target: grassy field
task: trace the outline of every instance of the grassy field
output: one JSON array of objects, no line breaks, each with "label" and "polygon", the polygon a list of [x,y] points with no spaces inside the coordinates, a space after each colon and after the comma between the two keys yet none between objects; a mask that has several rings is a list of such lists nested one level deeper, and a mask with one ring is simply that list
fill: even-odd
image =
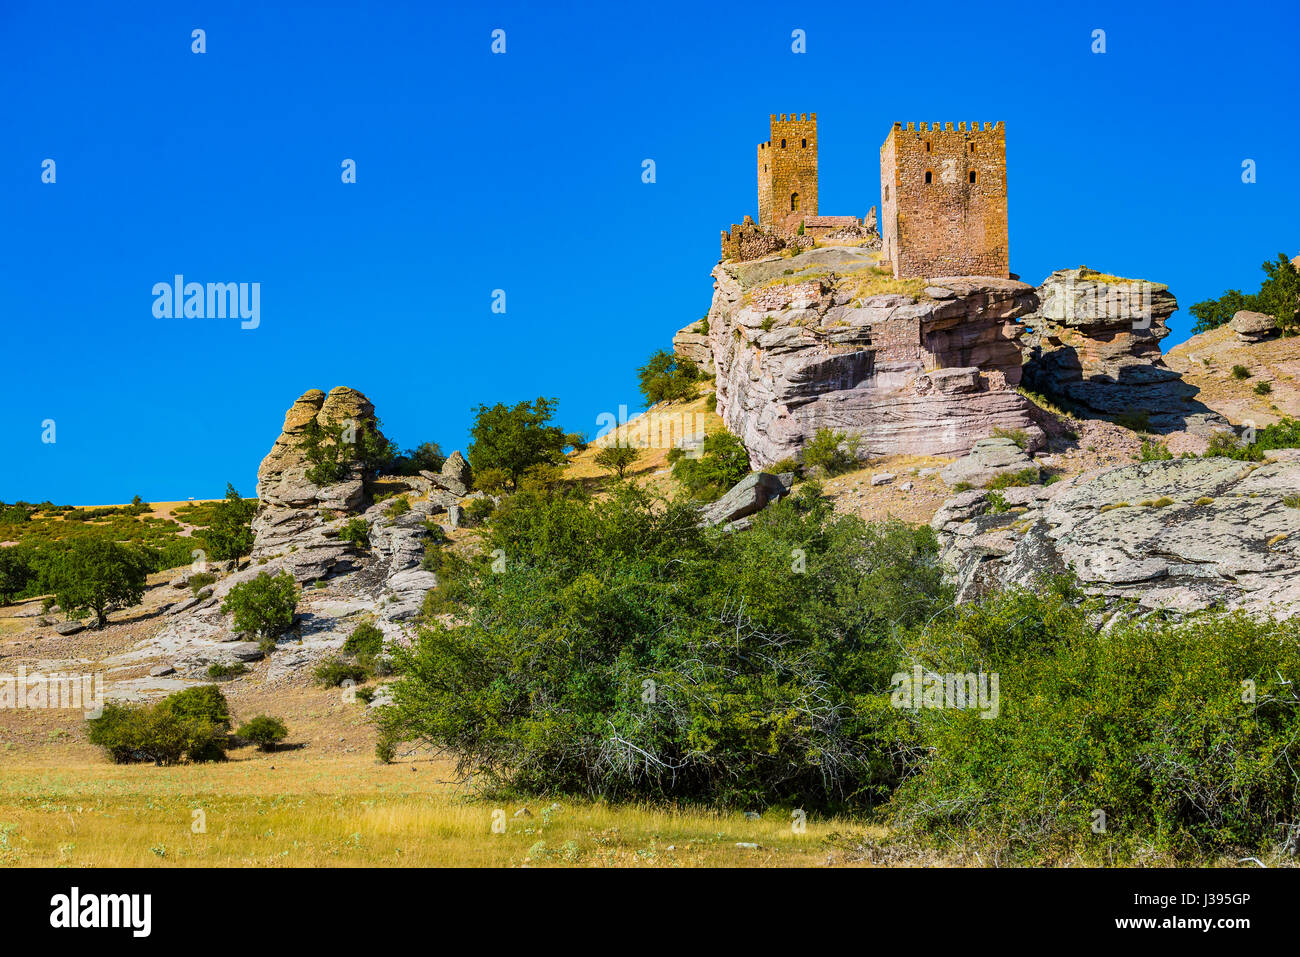
[{"label": "grassy field", "polygon": [[[366,755],[312,756],[308,750],[263,754],[241,748],[224,764],[166,767],[114,765],[90,760],[75,765],[15,764],[7,754],[0,776],[0,862],[6,866],[129,867],[176,866],[336,867],[341,866],[822,866],[844,858],[826,840],[833,832],[862,834],[860,823],[809,816],[804,833],[795,833],[789,811],[770,811],[755,821],[738,812],[609,805],[560,799],[505,802],[469,798],[453,782],[451,765],[435,758],[382,766]],[[197,811],[207,830],[195,833]]]}]

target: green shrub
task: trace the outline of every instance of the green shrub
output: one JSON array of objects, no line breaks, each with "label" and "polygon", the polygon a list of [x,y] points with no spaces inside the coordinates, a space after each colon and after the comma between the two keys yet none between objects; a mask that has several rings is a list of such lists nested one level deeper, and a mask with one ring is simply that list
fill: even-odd
[{"label": "green shrub", "polygon": [[808,469],[815,470],[824,475],[831,476],[851,470],[858,467],[856,451],[860,441],[858,436],[822,427],[815,434],[813,438],[803,449],[803,462]]},{"label": "green shrub", "polygon": [[126,705],[113,702],[106,703],[100,717],[87,721],[89,743],[106,748],[115,763],[152,762],[159,765],[174,764],[184,757],[193,762],[223,760],[228,746],[227,734],[230,724],[229,710],[224,697],[214,685],[203,685],[176,693],[155,704]]},{"label": "green shrub", "polygon": [[1217,432],[1211,438],[1203,457],[1221,456],[1246,461],[1263,461],[1266,457],[1265,453],[1274,450],[1300,447],[1300,420],[1284,416],[1278,421],[1256,431],[1251,442],[1246,443],[1234,435],[1224,432]]},{"label": "green shrub", "polygon": [[286,738],[288,733],[286,726],[280,719],[264,715],[259,715],[242,725],[236,733],[237,737],[255,744],[260,750],[268,752],[274,751],[278,743]]},{"label": "green shrub", "polygon": [[103,627],[107,622],[107,609],[110,603],[119,607],[136,605],[142,601],[149,567],[148,559],[141,550],[99,537],[78,538],[51,557],[44,569],[45,581],[65,612],[81,611],[95,614],[98,626]]},{"label": "green shrub", "polygon": [[997,475],[985,485],[986,489],[996,490],[1012,487],[1021,487],[1040,484],[1041,480],[1041,473],[1039,467],[1029,467],[1024,469],[1009,473],[1005,472]]},{"label": "green shrub", "polygon": [[332,656],[319,663],[313,673],[317,683],[325,687],[337,687],[348,681],[359,683],[367,679],[367,669],[360,664],[347,662],[336,656]]},{"label": "green shrub", "polygon": [[378,627],[370,623],[362,623],[356,627],[345,641],[342,649],[344,654],[353,658],[366,669],[373,669],[382,657],[383,651],[383,633]]},{"label": "green shrub", "polygon": [[1027,449],[1029,444],[1029,437],[1027,432],[1023,429],[1009,429],[1002,427],[995,427],[992,434],[996,437],[1011,439],[1017,446],[1023,450]]},{"label": "green shrub", "polygon": [[465,514],[474,522],[482,522],[487,520],[492,514],[495,508],[495,504],[492,498],[486,496],[471,498],[465,508]]},{"label": "green shrub", "polygon": [[244,663],[238,662],[232,664],[214,663],[209,666],[206,672],[209,678],[216,680],[232,679],[247,673],[248,669]]},{"label": "green shrub", "polygon": [[188,584],[193,595],[196,596],[205,588],[213,584],[218,580],[216,575],[204,572],[195,574],[190,576]]},{"label": "green shrub", "polygon": [[1238,364],[1232,367],[1231,373],[1234,379],[1241,380],[1249,378],[1251,374],[1248,368],[1242,365]]},{"label": "green shrub", "polygon": [[740,439],[726,431],[718,431],[705,436],[701,453],[698,458],[683,456],[678,458],[672,468],[672,474],[691,496],[701,501],[714,501],[748,474],[750,470],[748,453]]},{"label": "green shrub", "polygon": [[[893,773],[885,729],[899,719],[867,692],[888,686],[895,628],[919,624],[948,603],[932,532],[899,524],[868,526],[854,517],[839,517],[812,485],[758,513],[744,535],[698,528],[696,508],[685,500],[661,501],[636,486],[623,485],[598,501],[580,490],[552,496],[520,495],[505,503],[489,528],[483,556],[467,569],[455,622],[425,626],[411,648],[395,648],[399,678],[389,686],[394,704],[380,715],[382,758],[405,740],[451,749],[463,772],[483,776],[486,783],[544,792],[561,791],[623,799],[698,799],[747,807],[794,801],[798,806],[867,805],[884,793]],[[509,557],[494,568],[493,551]]]},{"label": "green shrub", "polygon": [[717,396],[716,391],[708,394],[705,399],[705,411],[712,413],[716,413],[717,403]]},{"label": "green shrub", "polygon": [[236,560],[251,553],[254,541],[251,523],[257,509],[257,499],[243,499],[233,485],[228,482],[225,498],[213,507],[210,524],[203,532],[202,536],[212,557],[222,560]]},{"label": "green shrub", "polygon": [[359,421],[342,421],[321,423],[314,419],[308,422],[302,433],[302,450],[309,464],[306,474],[307,481],[323,487],[343,480],[357,470],[363,479],[372,479],[383,469],[391,466],[397,456],[396,446],[382,435],[379,419],[373,416]]},{"label": "green shrub", "polygon": [[359,549],[369,549],[369,526],[363,518],[357,517],[351,517],[339,531],[339,539],[350,544]]},{"label": "green shrub", "polygon": [[235,630],[253,633],[265,647],[273,645],[276,638],[291,626],[299,595],[293,576],[285,570],[274,576],[262,571],[255,579],[235,585],[228,593],[221,607],[222,612],[232,614]]},{"label": "green shrub", "polygon": [[[1060,582],[1030,591],[1009,591],[922,630],[908,644],[909,660],[936,674],[998,674],[1000,690],[995,719],[970,709],[924,708],[907,712],[912,729],[909,776],[892,801],[893,823],[955,842],[973,838],[999,852],[1040,858],[1078,852],[1126,859],[1153,845],[1175,854],[1204,854],[1227,848],[1263,848],[1277,843],[1284,827],[1294,826],[1300,752],[1300,714],[1293,684],[1300,678],[1300,618],[1281,623],[1253,620],[1243,615],[1209,615],[1177,623],[1148,619],[1098,629],[1078,594]],[[1105,813],[1105,833],[1094,833],[1098,810]]]},{"label": "green shrub", "polygon": [[1261,381],[1256,383],[1253,390],[1255,394],[1262,396],[1272,394],[1272,388],[1270,383],[1265,381]]},{"label": "green shrub", "polygon": [[387,517],[395,519],[409,512],[412,507],[409,500],[406,496],[399,496],[390,503],[386,510]]},{"label": "green shrub", "polygon": [[1168,449],[1165,443],[1156,439],[1143,440],[1139,457],[1142,462],[1152,461],[1171,460],[1175,457]]},{"label": "green shrub", "polygon": [[[479,405],[471,431],[471,442],[467,450],[467,457],[474,474],[476,487],[486,491],[494,491],[508,483],[512,489],[518,488],[519,480],[529,470],[540,465],[559,465],[565,462],[566,432],[550,422],[558,408],[558,399],[541,397],[532,402],[521,402],[511,407],[499,403],[491,407]],[[489,477],[500,476],[501,485],[489,484]]]}]

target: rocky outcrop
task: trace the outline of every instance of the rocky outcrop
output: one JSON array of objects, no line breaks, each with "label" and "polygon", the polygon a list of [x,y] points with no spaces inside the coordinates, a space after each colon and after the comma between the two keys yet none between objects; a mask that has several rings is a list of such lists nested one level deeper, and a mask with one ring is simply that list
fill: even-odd
[{"label": "rocky outcrop", "polygon": [[709,347],[716,367],[717,411],[748,448],[752,464],[760,467],[797,454],[821,427],[858,435],[858,455],[918,454],[959,455],[998,427],[1025,430],[1033,442],[1043,435],[1030,416],[1028,401],[1014,390],[1020,379],[1019,319],[1038,304],[1031,286],[1014,280],[977,277],[940,278],[898,282],[879,266],[879,254],[860,248],[828,246],[792,258],[775,256],[748,263],[721,262],[714,270],[715,293],[709,316]]},{"label": "rocky outcrop", "polygon": [[1280,452],[1276,460],[1256,464],[1220,458],[1191,458],[1133,464],[1081,475],[1052,485],[1008,488],[995,493],[977,490],[962,493],[945,503],[931,522],[941,541],[943,558],[958,586],[958,600],[971,600],[1007,586],[1032,586],[1039,574],[1073,572],[1087,592],[1112,599],[1137,611],[1161,609],[1188,613],[1214,607],[1289,616],[1300,612],[1300,509],[1294,504],[1300,492],[1300,457]]},{"label": "rocky outcrop", "polygon": [[365,496],[363,478],[357,466],[340,482],[318,487],[306,477],[310,467],[304,447],[307,432],[313,422],[321,426],[346,422],[374,422],[374,406],[360,391],[340,386],[326,395],[319,390],[308,390],[286,412],[284,427],[258,469],[259,510],[252,525],[255,537],[253,560],[291,556],[285,563],[299,582],[323,578],[351,553],[349,547],[337,539],[337,531],[326,517],[351,514],[361,507]]},{"label": "rocky outcrop", "polygon": [[1084,415],[1116,419],[1147,431],[1163,433],[1190,431],[1205,434],[1227,426],[1226,420],[1195,399],[1198,390],[1162,361],[1159,342],[1170,333],[1165,322],[1178,307],[1175,298],[1163,284],[1103,275],[1083,267],[1054,271],[1038,289],[1039,310],[1025,317],[1027,359],[1024,371],[1025,385]]},{"label": "rocky outcrop", "polygon": [[674,354],[693,363],[701,370],[710,375],[716,372],[707,334],[700,331],[705,326],[700,322],[695,322],[678,331],[673,338]]},{"label": "rocky outcrop", "polygon": [[1012,437],[995,437],[977,440],[969,454],[957,460],[940,472],[941,479],[950,486],[964,484],[974,487],[983,487],[1002,475],[1017,475],[1032,471],[1034,482],[1041,478],[1041,471],[1030,456]]},{"label": "rocky outcrop", "polygon": [[1277,336],[1279,331],[1276,321],[1273,316],[1253,311],[1243,310],[1235,313],[1229,325],[1239,341],[1245,343],[1258,343]]}]

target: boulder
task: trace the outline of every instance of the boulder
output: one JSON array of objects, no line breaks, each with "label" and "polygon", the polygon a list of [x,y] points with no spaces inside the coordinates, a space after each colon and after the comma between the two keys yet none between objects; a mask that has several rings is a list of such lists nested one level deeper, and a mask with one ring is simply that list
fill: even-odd
[{"label": "boulder", "polygon": [[939,472],[941,479],[950,486],[966,483],[974,487],[984,487],[999,476],[1005,474],[1014,474],[1030,470],[1034,472],[1034,482],[1042,476],[1040,470],[1028,453],[1013,438],[997,436],[976,441],[969,453]]},{"label": "boulder", "polygon": [[163,664],[151,668],[149,672],[150,677],[162,677],[174,674],[176,670],[174,666],[170,664]]},{"label": "boulder", "polygon": [[260,660],[266,655],[259,642],[232,642],[225,645],[225,651],[239,661],[248,662]]},{"label": "boulder", "polygon": [[1264,341],[1279,334],[1278,326],[1274,317],[1266,314],[1247,310],[1243,310],[1235,313],[1229,325],[1239,341],[1246,343],[1254,343]]},{"label": "boulder", "polygon": [[81,632],[86,629],[86,625],[82,622],[73,620],[58,623],[53,626],[53,630],[60,635],[65,636],[73,635]]},{"label": "boulder", "polygon": [[464,456],[457,449],[444,462],[440,474],[440,483],[444,489],[461,496],[467,495],[472,486],[472,471]]},{"label": "boulder", "polygon": [[701,516],[703,525],[713,526],[731,523],[754,514],[771,502],[787,494],[790,489],[778,476],[761,472],[754,472],[746,476],[719,499],[703,509]]}]

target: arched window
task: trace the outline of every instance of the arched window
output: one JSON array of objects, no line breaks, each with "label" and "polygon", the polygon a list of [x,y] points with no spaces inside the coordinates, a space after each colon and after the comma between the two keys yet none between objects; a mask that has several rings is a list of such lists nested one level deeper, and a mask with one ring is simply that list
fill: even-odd
[{"label": "arched window", "polygon": [[791,211],[797,211],[799,208],[799,194],[796,192],[791,194],[790,205]]},{"label": "arched window", "polygon": [[932,183],[932,171],[927,170],[924,175],[924,183],[928,185]]},{"label": "arched window", "polygon": [[807,138],[803,138],[801,142],[801,146],[802,148],[806,148],[808,144]]},{"label": "arched window", "polygon": [[977,174],[975,170],[971,170],[969,173],[969,184],[976,184],[977,180]]},{"label": "arched window", "polygon": [[970,151],[972,154],[976,153],[976,145],[973,141],[970,144]]},{"label": "arched window", "polygon": [[786,140],[783,138],[781,141],[781,148],[786,148]]}]

